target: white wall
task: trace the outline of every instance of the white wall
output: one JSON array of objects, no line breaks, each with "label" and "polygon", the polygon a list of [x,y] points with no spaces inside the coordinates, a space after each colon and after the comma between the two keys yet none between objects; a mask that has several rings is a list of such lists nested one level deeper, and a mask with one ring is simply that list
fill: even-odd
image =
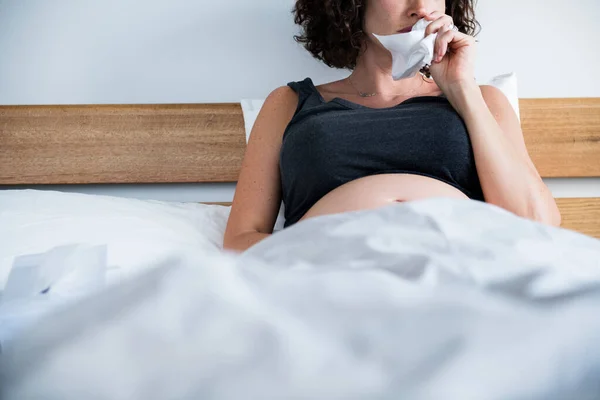
[{"label": "white wall", "polygon": [[265,97],[272,88],[309,75],[326,79],[337,75],[312,60],[310,56],[295,44],[291,36],[296,32],[290,13],[293,0],[231,0],[225,1],[197,0],[0,0],[0,103],[8,104],[57,103],[115,103],[232,102],[244,97]]},{"label": "white wall", "polygon": [[[294,0],[230,0],[223,2],[207,0],[0,0],[0,104],[136,103],[235,102],[243,98],[263,98],[275,87],[310,76],[318,83],[341,78],[346,75],[345,71],[331,70],[317,62],[291,39],[296,30],[290,12]],[[600,56],[596,42],[600,34],[600,2],[596,0],[497,0],[481,2],[478,12],[482,25],[476,73],[481,82],[494,75],[511,71],[518,72],[520,97],[600,97]],[[549,182],[556,196],[600,196],[600,180],[580,180],[575,182]],[[126,186],[108,188],[93,186],[77,190],[134,196],[172,199],[174,190],[158,186],[141,188],[138,192]],[[189,196],[206,201],[231,200],[233,186],[186,189]]]},{"label": "white wall", "polygon": [[480,0],[481,5],[476,12],[483,28],[480,38],[477,67],[479,76],[487,77],[505,71],[516,71],[519,78],[520,97],[600,97],[600,77],[597,73],[600,69],[600,46],[597,41],[600,36],[600,0]]}]

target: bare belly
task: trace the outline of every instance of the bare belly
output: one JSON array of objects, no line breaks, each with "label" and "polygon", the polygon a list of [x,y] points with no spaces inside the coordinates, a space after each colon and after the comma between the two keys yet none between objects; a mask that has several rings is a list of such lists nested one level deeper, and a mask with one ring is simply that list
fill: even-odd
[{"label": "bare belly", "polygon": [[397,202],[409,201],[434,197],[446,197],[468,199],[466,195],[455,187],[441,181],[420,175],[408,174],[382,174],[369,176],[351,181],[331,191],[312,206],[309,210],[300,220],[323,215],[377,208]]}]

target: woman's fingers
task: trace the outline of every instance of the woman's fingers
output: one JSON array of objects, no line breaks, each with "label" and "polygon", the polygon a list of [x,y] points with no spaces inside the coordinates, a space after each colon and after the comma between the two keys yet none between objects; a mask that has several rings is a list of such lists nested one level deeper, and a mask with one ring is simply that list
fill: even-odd
[{"label": "woman's fingers", "polygon": [[436,44],[434,52],[437,62],[440,62],[447,53],[449,52],[451,43],[455,40],[457,36],[457,32],[453,30],[449,27],[444,27],[438,34],[436,40]]},{"label": "woman's fingers", "polygon": [[438,17],[432,22],[428,25],[425,31],[425,36],[430,36],[428,35],[441,31],[439,30],[446,26],[448,27],[453,26],[453,22],[452,17],[451,17],[447,15],[443,15]]},{"label": "woman's fingers", "polygon": [[443,59],[449,48],[449,43],[454,39],[454,35],[455,31],[453,31],[449,26],[443,26],[439,31],[435,42],[434,51],[434,61],[439,62]]},{"label": "woman's fingers", "polygon": [[475,44],[475,40],[473,37],[452,29],[449,27],[445,27],[438,32],[434,47],[434,53],[433,62],[440,62],[450,49],[456,50],[464,46],[470,46]]}]

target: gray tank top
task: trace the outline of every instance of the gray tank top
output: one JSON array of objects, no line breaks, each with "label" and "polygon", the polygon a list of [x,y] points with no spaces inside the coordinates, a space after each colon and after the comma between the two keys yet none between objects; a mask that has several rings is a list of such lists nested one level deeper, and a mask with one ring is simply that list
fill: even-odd
[{"label": "gray tank top", "polygon": [[326,103],[309,77],[304,80],[287,84],[298,94],[298,105],[294,115],[283,134],[280,158],[280,167],[283,201],[285,205],[286,227],[295,223],[320,199],[334,189],[350,181],[367,176],[386,173],[408,173],[430,177],[454,186],[472,199],[483,201],[484,199],[476,168],[471,142],[464,122],[444,96],[425,96],[411,98],[393,107],[378,109],[366,107],[338,97]]}]

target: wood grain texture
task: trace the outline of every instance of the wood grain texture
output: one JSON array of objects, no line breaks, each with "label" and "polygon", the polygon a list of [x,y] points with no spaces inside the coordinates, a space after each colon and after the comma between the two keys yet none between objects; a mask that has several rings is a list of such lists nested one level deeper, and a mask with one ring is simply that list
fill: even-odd
[{"label": "wood grain texture", "polygon": [[103,183],[236,182],[245,149],[244,125],[240,104],[184,104],[179,105],[84,105],[62,106],[0,106],[0,184],[82,184]]},{"label": "wood grain texture", "polygon": [[232,204],[232,202],[203,202],[200,204],[213,205],[222,206],[226,207],[230,207]]},{"label": "wood grain texture", "polygon": [[532,159],[542,177],[600,177],[600,98],[556,98],[554,99],[520,99],[520,106],[522,126],[526,144]]},{"label": "wood grain texture", "polygon": [[562,227],[592,236],[600,239],[600,198],[560,198],[556,200],[562,216]]},{"label": "wood grain texture", "polygon": [[[0,106],[0,184],[79,184],[102,183],[227,182],[236,182],[245,149],[243,117],[240,104],[186,104],[182,105],[87,105],[65,106]],[[531,155],[542,177],[600,177],[600,98],[573,98],[569,99],[521,99],[520,104],[524,136]]]}]

